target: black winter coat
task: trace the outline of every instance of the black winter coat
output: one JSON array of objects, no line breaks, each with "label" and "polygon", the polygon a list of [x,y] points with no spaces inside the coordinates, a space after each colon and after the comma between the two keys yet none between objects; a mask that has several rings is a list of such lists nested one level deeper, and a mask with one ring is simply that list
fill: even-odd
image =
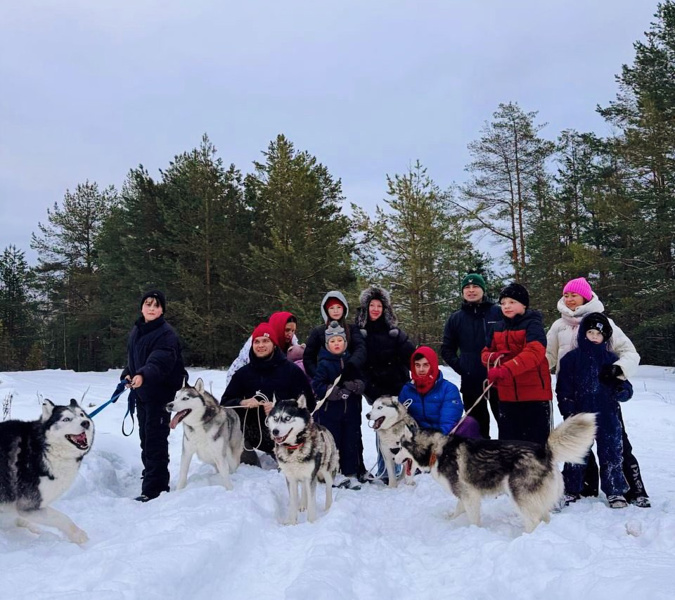
[{"label": "black winter coat", "polygon": [[[262,393],[271,401],[275,400],[297,399],[301,394],[305,395],[310,412],[315,408],[315,401],[313,392],[305,375],[299,367],[287,359],[285,354],[276,347],[271,357],[267,359],[259,359],[251,349],[249,356],[251,361],[236,371],[222,396],[220,404],[224,406],[239,406],[242,399],[254,397],[257,391]],[[241,409],[237,411],[244,429],[245,445],[255,447],[269,454],[273,452],[274,444],[264,423],[266,416],[262,407],[257,407],[257,416],[254,409]]]},{"label": "black winter coat", "polygon": [[221,406],[238,406],[241,400],[253,397],[258,390],[264,394],[272,401],[274,395],[277,400],[296,399],[303,393],[307,400],[308,410],[312,411],[315,404],[314,396],[306,376],[298,366],[288,360],[283,352],[277,348],[269,359],[260,359],[250,350],[250,362],[235,373],[221,398]]},{"label": "black winter coat", "polygon": [[128,375],[133,378],[137,374],[143,375],[143,386],[131,391],[134,396],[146,402],[157,402],[166,403],[172,400],[176,391],[181,388],[188,375],[183,362],[181,344],[178,336],[172,326],[167,323],[163,315],[154,320],[146,323],[142,316],[137,320],[129,335],[127,348],[128,362],[122,374],[122,380]]},{"label": "black winter coat", "polygon": [[451,314],[446,323],[441,350],[441,355],[447,364],[460,375],[463,389],[481,387],[487,375],[487,371],[481,360],[481,352],[488,342],[492,334],[495,324],[502,320],[501,308],[493,302],[484,298],[480,304],[463,302],[461,309]]},{"label": "black winter coat", "polygon": [[[326,325],[320,325],[311,330],[306,342],[306,346],[303,357],[303,363],[308,377],[311,379],[315,378],[317,368],[318,356],[321,349],[325,347],[325,339]],[[356,325],[346,325],[349,329],[349,341],[347,349],[350,355],[348,362],[354,368],[356,372],[362,372],[367,356],[366,345],[359,329]]]},{"label": "black winter coat", "polygon": [[397,396],[403,387],[410,379],[410,359],[414,351],[415,347],[404,332],[396,327],[390,327],[382,317],[374,321],[367,321],[361,332],[364,337],[367,351],[367,358],[364,370],[366,378],[366,386],[365,395],[370,403],[382,395],[388,395]]}]

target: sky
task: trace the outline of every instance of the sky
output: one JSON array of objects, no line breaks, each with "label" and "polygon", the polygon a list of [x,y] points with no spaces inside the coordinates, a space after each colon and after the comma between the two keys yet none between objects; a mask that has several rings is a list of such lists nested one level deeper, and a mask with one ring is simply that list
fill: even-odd
[{"label": "sky", "polygon": [[595,112],[596,105],[606,105],[616,94],[615,74],[634,57],[633,43],[647,30],[656,10],[656,0],[558,0],[404,1],[380,0],[227,2],[220,0],[27,0],[0,3],[0,251],[12,243],[26,252],[30,263],[37,257],[30,249],[31,233],[48,220],[46,211],[84,180],[121,187],[129,170],[142,164],[155,176],[178,154],[195,148],[206,132],[224,160],[247,172],[279,132],[284,134],[300,149],[315,155],[343,185],[345,198],[371,211],[386,195],[385,176],[405,172],[418,158],[441,188],[464,179],[468,143],[480,137],[480,130],[501,102],[517,101],[525,111],[539,111],[538,122],[548,124],[541,134],[553,140],[566,127],[608,135],[610,128]]},{"label": "sky", "polygon": [[[458,501],[428,474],[415,476],[416,486],[400,485],[394,490],[372,483],[359,490],[336,490],[332,508],[324,511],[325,486],[317,485],[318,521],[308,524],[304,513],[296,526],[284,526],[290,502],[283,475],[266,459],[263,469],[242,464],[231,477],[234,489],[227,492],[213,466],[192,458],[186,489],[175,491],[181,454],[182,424],[170,433],[172,491],[144,504],[132,500],[140,491],[140,451],[137,433],[125,438],[121,431],[126,395],[94,417],[95,439],[71,488],[52,506],[66,514],[87,533],[90,540],[81,546],[67,541],[61,533],[43,526],[39,535],[15,526],[10,519],[0,521],[0,600],[222,600],[410,600],[542,600],[592,599],[597,600],[672,600],[675,575],[675,373],[673,368],[641,366],[632,381],[636,395],[622,406],[625,424],[653,507],[610,510],[603,495],[574,503],[528,534],[509,497],[485,498],[481,506],[481,527],[470,525],[466,516],[450,519]],[[81,397],[87,411],[109,399],[122,371],[83,374],[64,370],[0,373],[0,398],[11,397],[12,418],[34,420],[40,413],[37,392],[59,404]],[[224,388],[225,371],[189,368],[192,382],[201,377],[217,397]],[[362,422],[365,465],[375,465],[375,433]],[[442,366],[445,378],[459,384],[459,376]]]}]

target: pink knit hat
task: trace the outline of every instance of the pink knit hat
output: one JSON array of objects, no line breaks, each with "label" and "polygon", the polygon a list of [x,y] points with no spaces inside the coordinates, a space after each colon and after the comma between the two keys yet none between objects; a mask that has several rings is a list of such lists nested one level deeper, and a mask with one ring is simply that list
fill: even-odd
[{"label": "pink knit hat", "polygon": [[579,278],[568,281],[563,290],[563,294],[568,293],[575,293],[580,295],[587,301],[591,301],[593,293],[591,287],[584,277]]}]

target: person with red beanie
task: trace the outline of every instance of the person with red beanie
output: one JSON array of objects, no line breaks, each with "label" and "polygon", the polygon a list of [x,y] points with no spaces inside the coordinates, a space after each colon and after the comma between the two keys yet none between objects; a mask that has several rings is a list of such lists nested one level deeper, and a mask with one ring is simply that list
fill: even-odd
[{"label": "person with red beanie", "polygon": [[274,444],[263,422],[273,407],[273,399],[280,400],[295,399],[304,394],[310,411],[315,407],[314,395],[307,379],[301,369],[288,360],[279,347],[280,343],[277,337],[277,331],[268,323],[262,322],[252,332],[252,345],[249,356],[249,362],[235,373],[225,390],[220,402],[222,406],[241,407],[240,420],[244,435],[245,449],[242,455],[242,463],[260,466],[255,449],[273,456]]},{"label": "person with red beanie", "polygon": [[[275,332],[276,345],[285,354],[290,347],[299,343],[295,334],[297,326],[297,319],[293,314],[287,311],[281,311],[272,313],[268,321]],[[252,339],[250,336],[245,343],[236,359],[232,362],[226,374],[225,383],[225,387],[227,387],[231,379],[238,370],[249,362],[249,357],[252,344]]]},{"label": "person with red beanie", "polygon": [[497,387],[499,399],[499,440],[529,441],[546,444],[551,427],[552,410],[551,406],[552,394],[551,380],[546,355],[546,337],[541,313],[529,308],[529,293],[525,287],[517,283],[511,283],[500,292],[499,301],[503,315],[502,321],[496,323],[481,354],[482,361],[488,370],[488,381]]},{"label": "person with red beanie", "polygon": [[436,429],[446,435],[450,433],[461,418],[463,413],[463,405],[458,388],[452,383],[444,378],[439,368],[438,356],[431,347],[419,346],[413,353],[410,363],[411,367],[412,381],[404,385],[398,397],[399,402],[404,404],[409,402],[408,411],[422,429]]}]

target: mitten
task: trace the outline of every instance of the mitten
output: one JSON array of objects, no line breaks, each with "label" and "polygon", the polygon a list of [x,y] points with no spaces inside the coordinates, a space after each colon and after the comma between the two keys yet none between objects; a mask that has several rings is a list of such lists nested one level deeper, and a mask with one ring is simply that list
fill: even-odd
[{"label": "mitten", "polygon": [[363,394],[365,389],[365,385],[364,381],[357,379],[345,382],[343,387],[353,393],[359,395]]},{"label": "mitten", "polygon": [[605,365],[600,369],[599,378],[602,383],[609,385],[615,384],[617,379],[624,374],[620,366],[613,364],[611,365]]},{"label": "mitten", "polygon": [[330,401],[346,400],[349,397],[350,393],[349,391],[339,386],[335,386],[332,390],[327,399]]},{"label": "mitten", "polygon": [[625,402],[631,399],[633,395],[633,385],[628,381],[617,380],[621,382],[617,385],[615,393],[615,399],[619,402]]},{"label": "mitten", "polygon": [[495,384],[508,381],[512,379],[512,376],[508,368],[504,367],[494,367],[489,369],[487,374],[489,382]]}]

